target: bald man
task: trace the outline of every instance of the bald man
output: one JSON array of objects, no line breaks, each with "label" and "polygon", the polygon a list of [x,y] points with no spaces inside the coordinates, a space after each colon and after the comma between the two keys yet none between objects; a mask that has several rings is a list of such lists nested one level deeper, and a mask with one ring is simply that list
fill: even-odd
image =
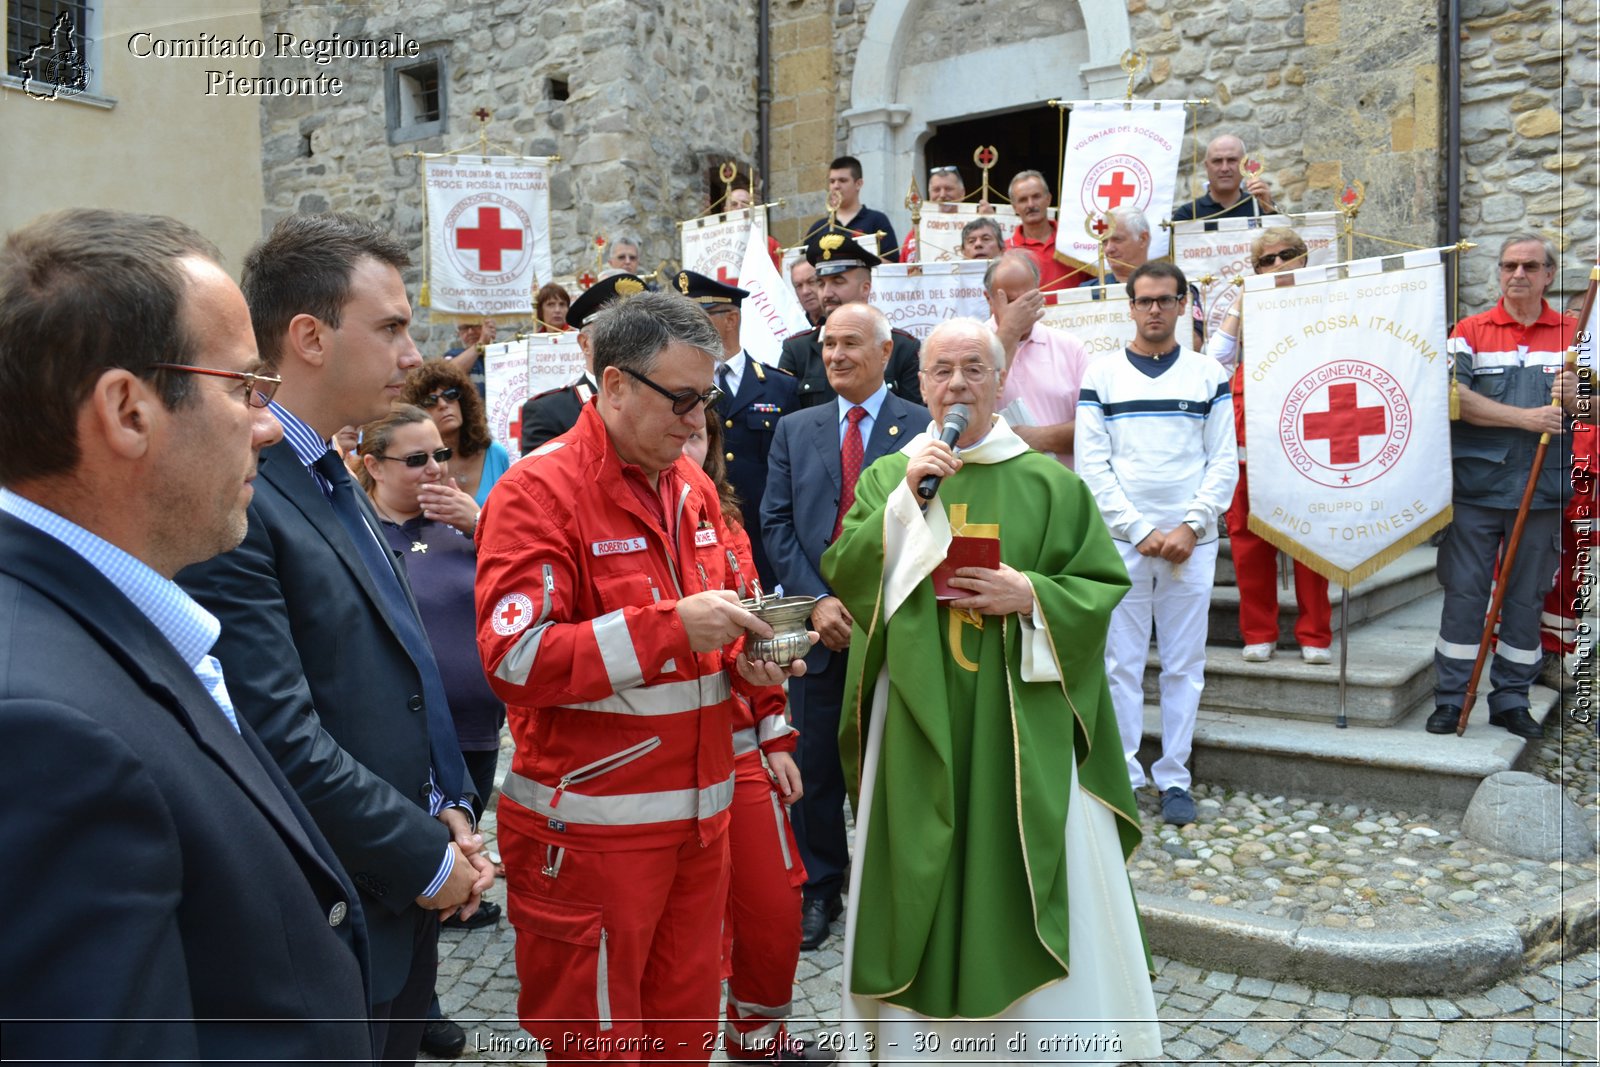
[{"label": "bald man", "polygon": [[1208,146],[1204,160],[1207,177],[1207,192],[1199,198],[1176,206],[1171,217],[1173,222],[1229,217],[1254,217],[1275,213],[1277,209],[1272,193],[1264,180],[1258,176],[1246,176],[1242,166],[1247,154],[1242,139],[1232,134],[1223,134],[1212,140]]}]

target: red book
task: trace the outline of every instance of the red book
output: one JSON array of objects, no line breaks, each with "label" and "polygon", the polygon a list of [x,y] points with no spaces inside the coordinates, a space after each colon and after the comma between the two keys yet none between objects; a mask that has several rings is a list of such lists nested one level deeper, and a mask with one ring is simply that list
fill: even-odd
[{"label": "red book", "polygon": [[949,586],[949,580],[955,576],[958,569],[969,567],[998,569],[1000,562],[1000,540],[992,537],[954,536],[945,559],[932,574],[937,601],[947,601],[972,596],[972,590]]}]

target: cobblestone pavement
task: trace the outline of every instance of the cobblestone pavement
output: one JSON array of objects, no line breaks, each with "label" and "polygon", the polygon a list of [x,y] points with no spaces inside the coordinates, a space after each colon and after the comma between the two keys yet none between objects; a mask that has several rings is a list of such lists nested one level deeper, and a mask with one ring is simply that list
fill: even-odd
[{"label": "cobblestone pavement", "polygon": [[[1600,954],[1591,945],[1587,951],[1469,995],[1430,997],[1355,996],[1205,969],[1157,957],[1156,997],[1167,1062],[1182,1062],[1595,1063]],[[539,1062],[543,1057],[529,1050],[514,1016],[517,989],[510,927],[504,919],[493,929],[442,935],[439,988],[443,1010],[467,1029],[467,1050],[457,1062]],[[836,1032],[828,1023],[838,1018],[843,919],[819,951],[803,954],[796,976],[793,1030],[804,1037]],[[496,882],[488,897],[504,904],[504,882]],[[486,834],[493,835],[492,812],[483,824]]]}]

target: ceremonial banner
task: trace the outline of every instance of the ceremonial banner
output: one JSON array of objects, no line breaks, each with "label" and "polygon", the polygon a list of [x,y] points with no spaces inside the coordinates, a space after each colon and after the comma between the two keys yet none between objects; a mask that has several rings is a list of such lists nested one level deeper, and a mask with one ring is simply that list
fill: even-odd
[{"label": "ceremonial banner", "polygon": [[767,251],[765,233],[752,224],[742,260],[737,273],[738,285],[749,293],[741,307],[740,341],[743,348],[755,358],[775,367],[780,359],[783,339],[807,328],[809,324],[786,272],[781,276],[775,268]]},{"label": "ceremonial banner", "polygon": [[1438,248],[1397,256],[1246,278],[1243,314],[1243,365],[1251,530],[1345,588],[1377,571],[1451,521],[1451,493],[1444,273]]},{"label": "ceremonial banner", "polygon": [[[924,204],[917,229],[917,238],[919,262],[926,263],[960,260],[962,231],[967,224],[980,217],[990,217],[1000,226],[1003,244],[1020,224],[1020,218],[1008,207],[997,207],[993,214],[982,215],[975,203],[963,203],[955,205]],[[942,209],[951,206],[956,210],[947,212]]]},{"label": "ceremonial banner", "polygon": [[1062,290],[1054,294],[1044,308],[1043,324],[1073,335],[1083,344],[1091,360],[1097,359],[1108,353],[1120,352],[1132,341],[1136,332],[1125,290],[1121,285],[1107,288],[1078,288]]},{"label": "ceremonial banner", "polygon": [[1308,267],[1335,263],[1339,258],[1337,223],[1341,212],[1329,211],[1290,216],[1280,215],[1172,223],[1173,261],[1199,290],[1208,336],[1220,325],[1222,319],[1237,299],[1238,289],[1235,278],[1252,276],[1251,244],[1263,228],[1286,227],[1293,229],[1308,246]]},{"label": "ceremonial banner", "polygon": [[549,160],[544,158],[435,156],[422,159],[427,219],[427,270],[425,298],[418,302],[439,315],[531,317],[533,293],[553,276],[549,219]]},{"label": "ceremonial banner", "polygon": [[763,205],[753,209],[743,209],[680,223],[681,263],[684,269],[692,270],[730,285],[737,284],[747,244],[753,242],[765,253],[766,247],[766,209]]},{"label": "ceremonial banner", "polygon": [[520,407],[532,393],[528,385],[527,343],[520,339],[486,346],[482,360],[484,372],[486,416],[491,437],[505,447],[513,460],[520,455]]},{"label": "ceremonial banner", "polygon": [[1186,118],[1183,101],[1087,101],[1073,103],[1058,201],[1057,253],[1080,265],[1093,268],[1098,245],[1084,229],[1088,217],[1120,207],[1138,207],[1151,223],[1150,259],[1165,256],[1169,239],[1158,223],[1171,215]]},{"label": "ceremonial banner", "polygon": [[874,269],[869,301],[888,317],[892,327],[905,331],[923,341],[938,323],[960,317],[974,318],[981,321],[989,317],[989,309],[982,287],[982,279],[990,260],[957,261],[911,265],[886,264]]}]

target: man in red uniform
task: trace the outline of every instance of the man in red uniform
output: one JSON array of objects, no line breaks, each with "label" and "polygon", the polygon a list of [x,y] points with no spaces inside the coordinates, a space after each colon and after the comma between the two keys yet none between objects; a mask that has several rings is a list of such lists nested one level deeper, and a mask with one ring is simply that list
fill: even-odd
[{"label": "man in red uniform", "polygon": [[1052,199],[1044,176],[1036,170],[1023,170],[1013,177],[1008,190],[1012,205],[1021,221],[1006,243],[1007,248],[1024,250],[1032,255],[1039,267],[1041,278],[1040,288],[1047,292],[1076,287],[1091,276],[1088,272],[1074,268],[1056,258],[1056,222],[1048,214]]},{"label": "man in red uniform", "polygon": [[498,817],[525,1027],[545,1044],[550,1062],[601,1060],[707,1061],[717,1035],[719,929],[728,879],[727,823],[734,784],[730,668],[752,686],[777,685],[785,673],[770,663],[752,663],[738,651],[743,632],[772,633],[728,588],[725,527],[714,486],[681,452],[690,433],[703,428],[720,339],[702,311],[677,295],[645,293],[603,313],[591,326],[598,391],[573,429],[536,450],[503,478],[479,522],[479,646],[494,689],[506,701],[517,752]]}]

